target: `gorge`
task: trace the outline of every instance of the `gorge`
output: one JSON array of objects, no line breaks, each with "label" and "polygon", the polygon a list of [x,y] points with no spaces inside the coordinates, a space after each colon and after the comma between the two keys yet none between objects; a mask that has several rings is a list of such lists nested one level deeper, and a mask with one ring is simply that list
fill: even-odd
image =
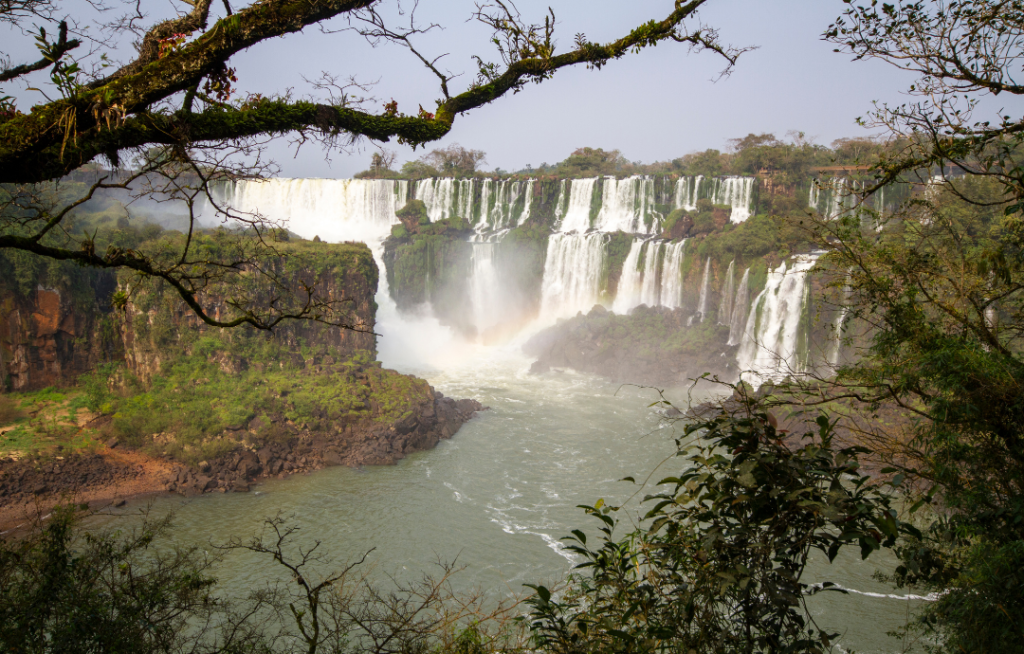
[{"label": "gorge", "polygon": [[[756,217],[755,177],[635,176],[619,179],[614,177],[571,179],[284,180],[241,182],[219,189],[216,201],[244,213],[260,214],[282,220],[303,237],[329,240],[356,239],[369,243],[379,266],[386,271],[378,301],[383,310],[433,316],[460,337],[483,343],[502,344],[600,305],[624,317],[640,305],[670,309],[680,314],[678,332],[712,323],[729,327],[699,348],[715,348],[714,356],[727,360],[715,370],[742,372],[748,380],[771,379],[828,365],[835,338],[827,326],[837,318],[812,292],[808,274],[816,256],[805,243],[781,243],[765,232],[774,228]],[[843,189],[831,190],[807,183],[808,204],[836,205]],[[423,214],[406,225],[395,213],[408,205]],[[658,383],[682,383],[686,376],[660,377]],[[696,227],[688,213],[703,222]],[[618,381],[653,382],[637,378]],[[692,224],[683,232],[684,219]]]},{"label": "gorge", "polygon": [[[840,345],[827,322],[842,318],[823,301],[824,283],[809,272],[817,255],[780,220],[758,211],[758,179],[633,176],[573,179],[271,180],[238,182],[216,189],[216,204],[282,221],[292,236],[278,247],[302,262],[292,275],[327,275],[329,293],[352,294],[355,320],[380,336],[306,326],[285,327],[273,340],[244,332],[215,340],[157,286],[131,297],[123,314],[88,310],[109,324],[109,350],[66,372],[65,380],[111,358],[124,357],[130,370],[152,388],[124,399],[106,420],[136,429],[145,442],[179,458],[178,467],[164,471],[167,494],[149,498],[155,516],[173,512],[184,543],[250,532],[269,514],[291,514],[331,544],[332,555],[350,560],[373,548],[386,573],[405,579],[429,567],[437,555],[456,556],[469,567],[459,584],[503,591],[520,583],[558,580],[577,559],[558,540],[579,522],[577,506],[599,497],[624,502],[632,492],[615,479],[655,469],[673,453],[672,440],[679,432],[646,407],[661,396],[650,390],[621,387],[620,382],[658,385],[678,407],[713,397],[715,389],[687,390],[687,379],[705,372],[758,383],[828,366]],[[886,607],[908,601],[871,577],[872,568],[851,557],[839,563],[842,583],[879,596],[813,597],[809,603],[824,621],[852,611],[858,616],[845,642],[867,651],[883,651],[888,641],[876,631],[879,621],[894,629],[900,624]],[[62,377],[40,375],[46,357],[72,332],[27,332],[25,325],[88,325],[65,310],[44,321],[33,319],[8,337],[28,366],[6,367],[24,390],[51,384]],[[171,430],[143,421],[146,397],[164,401],[163,388],[178,394],[183,413],[210,406],[210,397],[237,396],[238,402],[213,405],[206,433],[190,443],[163,441]],[[63,472],[82,473],[76,458],[29,475],[5,477],[26,503]],[[218,568],[226,592],[241,592],[264,579],[248,558],[232,554]],[[43,314],[52,290],[36,289],[18,315]],[[85,473],[128,487],[118,473],[86,468]],[[187,350],[192,363],[175,373],[176,348]],[[389,388],[405,404],[388,410]],[[114,292],[125,279],[92,286]],[[99,445],[124,452],[126,439]],[[112,511],[133,511],[141,499]],[[490,408],[466,423],[482,403]],[[242,447],[218,454],[231,441]]]}]

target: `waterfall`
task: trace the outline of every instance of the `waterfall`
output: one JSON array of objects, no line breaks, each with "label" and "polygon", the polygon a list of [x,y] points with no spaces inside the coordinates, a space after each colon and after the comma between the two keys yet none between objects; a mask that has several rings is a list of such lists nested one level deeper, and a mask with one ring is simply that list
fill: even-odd
[{"label": "waterfall", "polygon": [[[444,365],[455,346],[455,334],[432,317],[400,315],[390,294],[382,258],[382,242],[390,233],[391,227],[399,222],[395,214],[408,201],[410,188],[419,190],[407,181],[300,179],[275,178],[261,181],[240,181],[215,187],[213,200],[221,206],[227,205],[237,212],[262,215],[273,221],[287,221],[289,228],[307,240],[317,236],[328,242],[361,241],[368,245],[381,272],[375,297],[378,307],[375,329],[381,336],[377,341],[379,359],[389,366]],[[201,220],[208,225],[221,222],[211,206],[202,207]]]},{"label": "waterfall", "polygon": [[749,268],[747,268],[742,277],[740,283],[735,292],[735,299],[732,310],[729,339],[727,345],[733,346],[740,344],[743,336],[749,297]]},{"label": "waterfall", "polygon": [[489,218],[490,208],[490,200],[492,180],[488,179],[482,180],[481,197],[481,201],[479,214],[479,218],[476,224],[476,231],[483,232],[488,230],[490,222]]},{"label": "waterfall", "polygon": [[616,313],[624,315],[632,308],[639,304],[642,290],[642,274],[640,270],[641,256],[645,240],[636,237],[631,244],[630,250],[625,260],[619,281],[615,298],[612,309]]},{"label": "waterfall", "polygon": [[732,223],[742,223],[751,216],[755,178],[751,177],[733,176],[707,179],[702,176],[690,177],[685,176],[676,181],[674,206],[689,211],[696,209],[697,200],[706,198],[719,205],[729,205],[732,209],[730,219]]},{"label": "waterfall", "polygon": [[849,186],[849,180],[845,178],[832,178],[825,181],[813,179],[809,191],[808,206],[819,213],[828,220],[834,220],[847,210],[847,198],[850,193]]},{"label": "waterfall", "polygon": [[568,198],[566,191],[568,182],[566,179],[561,179],[559,186],[559,193],[556,200],[554,216],[555,216],[555,225],[559,225],[566,213]]},{"label": "waterfall", "polygon": [[674,207],[691,211],[696,208],[696,202],[699,197],[699,189],[705,177],[701,176],[692,177],[684,176],[677,179]]},{"label": "waterfall", "polygon": [[709,256],[706,261],[701,287],[698,304],[698,313],[700,322],[703,322],[707,312],[709,282],[710,262],[711,257]]},{"label": "waterfall", "polygon": [[458,204],[457,215],[462,218],[469,224],[473,224],[473,211],[474,187],[472,179],[459,180],[458,193]]},{"label": "waterfall", "polygon": [[742,177],[732,176],[717,180],[713,200],[716,204],[729,205],[732,209],[730,217],[730,221],[735,224],[742,223],[750,217],[754,183],[755,179],[751,177]]},{"label": "waterfall", "polygon": [[595,223],[596,229],[607,232],[620,231],[631,233],[649,233],[661,217],[654,210],[654,180],[650,177],[632,176],[618,181],[615,177],[605,177],[602,182],[602,204]]},{"label": "waterfall", "polygon": [[535,180],[527,180],[527,183],[525,193],[525,200],[523,213],[521,215],[516,224],[517,227],[525,223],[529,219],[533,200],[534,188]]},{"label": "waterfall", "polygon": [[781,380],[791,374],[804,372],[806,362],[806,352],[801,352],[801,336],[806,336],[803,321],[804,308],[809,290],[806,273],[814,266],[817,255],[795,256],[792,268],[788,272],[785,264],[768,274],[765,288],[756,298],[751,309],[737,357],[742,379],[757,385],[766,380]]},{"label": "waterfall", "polygon": [[502,322],[502,308],[506,298],[502,297],[500,290],[498,277],[493,261],[494,243],[488,242],[478,242],[472,244],[472,269],[470,281],[470,299],[472,306],[473,323],[479,335],[493,328]]},{"label": "waterfall", "polygon": [[454,197],[454,186],[455,180],[451,178],[440,178],[438,179],[427,179],[416,181],[415,192],[415,197],[423,202],[426,206],[429,219],[433,222],[447,218],[451,215]]},{"label": "waterfall", "polygon": [[722,296],[717,318],[718,324],[725,325],[730,325],[733,299],[734,272],[735,264],[735,260],[732,260],[728,267],[725,281],[722,288]]},{"label": "waterfall", "polygon": [[395,211],[397,211],[404,207],[408,202],[410,185],[408,180],[400,180],[396,182],[395,197]]},{"label": "waterfall", "polygon": [[569,192],[566,210],[558,231],[565,232],[575,231],[582,233],[590,230],[590,218],[592,199],[597,178],[580,179],[568,180]]},{"label": "waterfall", "polygon": [[659,305],[660,295],[660,282],[659,267],[664,241],[649,241],[646,248],[644,269],[640,297],[640,303],[652,307]]},{"label": "waterfall", "polygon": [[603,234],[568,234],[556,233],[549,237],[542,287],[541,315],[547,320],[573,315],[579,311],[588,311],[598,301],[605,246]]},{"label": "waterfall", "polygon": [[675,243],[667,244],[662,269],[662,280],[661,303],[668,308],[677,308],[682,306],[682,266],[684,257],[686,240],[685,239]]},{"label": "waterfall", "polygon": [[513,219],[516,204],[521,197],[522,189],[522,182],[516,181],[501,180],[497,185],[493,210],[490,214],[488,223],[489,231],[507,231],[517,224]]},{"label": "waterfall", "polygon": [[[832,367],[837,367],[840,362],[843,340],[843,330],[849,314],[852,294],[852,289],[849,283],[844,285],[843,292],[844,301],[840,313],[835,329],[835,334],[832,353],[828,360]],[[852,272],[852,268],[847,271],[848,277]]]},{"label": "waterfall", "polygon": [[[359,240],[378,241],[389,235],[391,226],[398,222],[394,212],[404,205],[409,184],[390,180],[277,179],[242,181],[215,186],[212,199],[220,206],[229,206],[236,213],[265,216],[269,220],[285,222],[289,228],[306,238],[317,236],[329,241]],[[222,221],[210,205],[201,208],[201,221],[207,225],[216,225]]]}]

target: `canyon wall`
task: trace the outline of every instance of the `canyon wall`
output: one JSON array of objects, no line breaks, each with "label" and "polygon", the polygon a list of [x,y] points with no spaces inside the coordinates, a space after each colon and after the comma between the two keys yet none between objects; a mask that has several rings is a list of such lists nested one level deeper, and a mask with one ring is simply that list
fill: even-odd
[{"label": "canyon wall", "polygon": [[140,280],[125,270],[120,275],[120,288],[129,291],[124,309],[115,314],[128,368],[144,382],[148,382],[167,360],[189,354],[205,340],[216,339],[218,364],[226,371],[242,372],[251,366],[270,366],[276,357],[302,364],[306,358],[330,356],[341,362],[361,352],[369,353],[370,360],[376,357],[376,342],[374,334],[378,273],[371,252],[365,245],[354,243],[332,244],[301,241],[275,244],[280,255],[262,264],[278,283],[273,283],[265,274],[258,276],[246,271],[224,284],[213,284],[196,298],[212,318],[219,320],[236,315],[228,303],[240,297],[258,307],[284,295],[288,290],[301,296],[303,287],[315,289],[317,298],[339,303],[343,309],[339,319],[352,329],[311,321],[285,320],[269,332],[244,325],[228,329],[212,327],[201,321],[185,304],[174,290],[159,279]]},{"label": "canyon wall", "polygon": [[88,270],[57,262],[46,262],[28,255],[6,256],[0,262],[0,391],[27,391],[73,383],[82,374],[91,370],[100,363],[122,359],[123,350],[110,307],[109,299],[117,284],[114,274],[104,271]]}]

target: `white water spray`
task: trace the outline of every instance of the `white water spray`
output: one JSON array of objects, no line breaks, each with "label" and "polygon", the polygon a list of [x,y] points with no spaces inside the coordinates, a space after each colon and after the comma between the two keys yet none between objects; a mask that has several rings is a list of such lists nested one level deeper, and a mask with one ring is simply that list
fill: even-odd
[{"label": "white water spray", "polygon": [[735,260],[732,260],[728,267],[725,280],[722,289],[721,300],[717,318],[718,324],[726,325],[730,324],[733,300],[734,271],[735,267]]},{"label": "white water spray", "polygon": [[749,268],[747,268],[744,273],[738,286],[735,292],[735,300],[733,306],[730,324],[730,331],[729,338],[727,345],[732,346],[740,344],[743,336],[749,300]]},{"label": "white water spray", "polygon": [[660,305],[660,279],[659,270],[664,241],[649,241],[646,248],[643,279],[641,284],[640,303],[652,307]]},{"label": "white water spray", "polygon": [[604,235],[599,233],[587,234],[566,234],[556,233],[549,237],[542,287],[541,318],[552,322],[555,318],[575,315],[578,311],[588,311],[598,302],[600,279],[604,258]]},{"label": "white water spray", "polygon": [[806,339],[806,327],[803,323],[805,305],[809,288],[806,274],[814,265],[818,255],[795,256],[792,268],[787,270],[785,263],[768,274],[766,286],[753,303],[737,357],[742,379],[758,386],[766,380],[780,381],[791,374],[800,374],[806,370],[807,347],[801,341]]},{"label": "white water spray", "polygon": [[698,304],[699,321],[702,322],[706,316],[708,308],[709,275],[710,269],[710,255],[706,261],[701,287]]},{"label": "white water spray", "polygon": [[639,268],[641,255],[645,242],[640,238],[635,238],[631,244],[629,252],[623,265],[612,310],[616,313],[624,315],[631,309],[639,304],[642,287],[642,272]]}]

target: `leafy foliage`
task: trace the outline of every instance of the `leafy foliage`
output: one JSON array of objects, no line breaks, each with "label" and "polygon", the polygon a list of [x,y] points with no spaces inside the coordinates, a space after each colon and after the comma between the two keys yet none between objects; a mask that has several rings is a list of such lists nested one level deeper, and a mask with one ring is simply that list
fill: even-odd
[{"label": "leafy foliage", "polygon": [[593,542],[579,529],[566,539],[569,549],[584,560],[560,598],[540,585],[531,599],[531,625],[540,646],[550,652],[823,652],[836,635],[817,629],[803,605],[803,596],[812,591],[801,578],[812,552],[819,552],[832,561],[843,547],[858,546],[864,559],[879,548],[892,546],[901,533],[917,534],[914,528],[899,521],[887,495],[859,470],[858,457],[866,451],[857,447],[837,447],[832,424],[824,415],[817,419],[817,434],[803,436],[804,444],[787,446],[772,417],[737,389],[736,401],[712,416],[688,425],[677,444],[686,464],[677,475],[659,481],[661,490],[643,499],[648,508],[640,522],[625,535],[616,535],[617,528],[632,521],[615,517],[625,509],[598,502],[582,509],[599,521],[599,538]]}]

